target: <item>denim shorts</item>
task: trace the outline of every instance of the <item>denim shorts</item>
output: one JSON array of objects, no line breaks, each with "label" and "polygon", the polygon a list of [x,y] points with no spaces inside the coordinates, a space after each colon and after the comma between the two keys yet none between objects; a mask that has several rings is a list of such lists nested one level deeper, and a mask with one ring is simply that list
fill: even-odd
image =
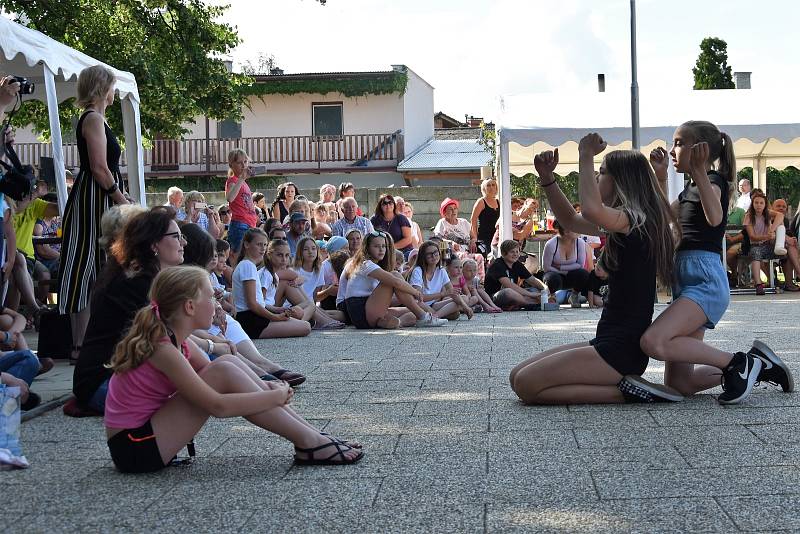
[{"label": "denim shorts", "polygon": [[241,246],[244,235],[250,227],[247,223],[239,221],[231,221],[228,230],[228,240],[231,250],[235,252],[238,252]]},{"label": "denim shorts", "polygon": [[687,298],[701,307],[708,321],[702,326],[712,330],[721,319],[727,309],[730,299],[730,290],[726,271],[722,263],[720,255],[713,252],[699,250],[677,251],[675,258],[676,270],[675,275],[676,281],[672,289],[673,302],[680,297]]}]

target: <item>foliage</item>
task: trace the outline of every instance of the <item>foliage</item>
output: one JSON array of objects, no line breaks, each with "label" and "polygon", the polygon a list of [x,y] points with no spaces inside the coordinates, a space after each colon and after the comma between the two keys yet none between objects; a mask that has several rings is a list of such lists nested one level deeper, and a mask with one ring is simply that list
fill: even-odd
[{"label": "foliage", "polygon": [[694,75],[694,89],[731,89],[735,87],[732,77],[731,68],[728,64],[727,44],[723,39],[708,37],[703,39],[700,45],[701,51],[697,59],[696,64],[692,71]]},{"label": "foliage", "polygon": [[[529,173],[519,177],[511,174],[511,184],[512,196],[516,197],[533,198],[538,198],[543,206],[546,202],[546,197],[544,192],[538,184],[538,177],[533,173]],[[571,202],[578,202],[578,173],[574,171],[565,176],[555,175],[560,188]]]},{"label": "foliage", "polygon": [[494,169],[496,161],[496,131],[493,124],[490,128],[486,123],[482,122],[480,126],[481,130],[481,134],[478,142],[491,154],[491,160],[489,164],[493,167],[491,168]]},{"label": "foliage", "polygon": [[403,72],[393,71],[380,76],[371,75],[363,78],[349,78],[297,79],[289,77],[283,78],[276,77],[264,83],[256,83],[248,87],[244,87],[242,92],[248,95],[261,96],[269,94],[276,94],[291,95],[301,93],[317,94],[340,93],[346,97],[350,97],[399,93],[401,95],[405,93],[409,75]]},{"label": "foliage", "polygon": [[[800,201],[800,170],[794,167],[788,167],[782,170],[779,170],[772,167],[767,167],[767,186],[766,193],[769,201],[771,202],[778,198],[782,198],[786,200],[789,207],[794,211]],[[739,179],[749,179],[752,184],[753,176],[753,171],[752,167],[747,167],[740,170],[737,174]]]},{"label": "foliage", "polygon": [[[31,2],[27,0],[0,0],[0,9],[15,14],[17,21],[24,20],[26,25],[118,69],[133,73],[139,86],[143,134],[151,137],[156,134],[176,138],[186,132],[182,125],[201,115],[220,120],[239,116],[245,97],[241,89],[251,84],[252,80],[249,76],[229,73],[221,56],[228,54],[240,42],[235,30],[231,25],[216,22],[229,6],[206,5],[202,0],[70,0]],[[15,118],[17,125],[33,124],[36,130],[46,135],[49,130],[46,109],[42,103],[26,102]],[[122,134],[121,108],[113,105],[108,111],[109,124],[118,134]],[[60,107],[62,126],[69,127],[69,120],[79,112],[69,104]]]},{"label": "foliage", "polygon": [[259,74],[269,74],[272,69],[278,68],[278,64],[274,55],[260,52],[255,63],[248,60],[243,63],[241,67],[241,73],[251,76]]}]

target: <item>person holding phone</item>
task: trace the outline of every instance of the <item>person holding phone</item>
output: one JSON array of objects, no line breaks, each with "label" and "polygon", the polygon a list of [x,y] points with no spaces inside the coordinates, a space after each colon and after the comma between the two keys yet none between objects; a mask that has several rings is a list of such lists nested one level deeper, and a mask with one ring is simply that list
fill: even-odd
[{"label": "person holding phone", "polygon": [[221,236],[223,227],[218,213],[206,203],[204,196],[199,191],[191,191],[185,195],[183,207],[176,213],[176,220],[190,222],[198,225],[211,235],[215,240]]},{"label": "person holding phone", "polygon": [[244,234],[250,228],[254,228],[258,223],[258,216],[252,198],[252,192],[246,180],[252,175],[249,166],[249,157],[243,149],[238,148],[229,152],[228,157],[229,170],[225,188],[226,197],[231,213],[231,220],[228,230],[228,240],[231,246],[231,268],[235,267]]}]

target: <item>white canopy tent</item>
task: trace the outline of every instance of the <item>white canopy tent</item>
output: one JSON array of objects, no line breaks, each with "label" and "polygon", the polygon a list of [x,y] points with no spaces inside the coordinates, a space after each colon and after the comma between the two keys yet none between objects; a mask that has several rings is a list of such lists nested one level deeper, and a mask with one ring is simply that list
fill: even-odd
[{"label": "white canopy tent", "polygon": [[29,28],[20,25],[0,15],[0,73],[25,77],[37,85],[33,95],[25,95],[23,100],[36,99],[46,102],[50,120],[52,152],[59,202],[62,213],[67,199],[66,181],[58,107],[59,102],[75,96],[78,75],[84,68],[100,64],[106,66],[115,74],[117,91],[121,101],[126,147],[130,195],[141,203],[145,202],[144,174],[138,89],[134,76],[130,73],[118,70]]},{"label": "white canopy tent", "polygon": [[[754,90],[716,90],[673,92],[660,94],[643,90],[640,94],[640,137],[642,153],[647,154],[656,146],[670,147],[674,131],[679,124],[689,119],[709,120],[733,138],[738,168],[753,166],[754,186],[766,190],[766,166],[782,169],[790,165],[800,167],[800,108],[796,104],[796,95]],[[501,99],[497,143],[497,173],[501,198],[501,233],[506,239],[511,235],[510,194],[510,174],[522,175],[533,171],[533,156],[541,151],[559,147],[560,165],[556,172],[561,175],[578,169],[577,142],[588,132],[598,132],[609,144],[607,151],[631,148],[630,93],[626,92],[601,92],[579,94],[559,93],[505,96]],[[670,196],[673,200],[683,187],[683,177],[670,169]],[[599,164],[603,157],[602,153],[595,161]]]}]

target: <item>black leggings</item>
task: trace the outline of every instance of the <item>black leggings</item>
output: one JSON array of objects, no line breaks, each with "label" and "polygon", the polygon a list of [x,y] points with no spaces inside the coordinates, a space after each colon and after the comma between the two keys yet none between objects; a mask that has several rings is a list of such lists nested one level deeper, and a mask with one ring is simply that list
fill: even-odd
[{"label": "black leggings", "polygon": [[575,269],[577,270],[568,271],[566,275],[556,272],[549,271],[544,274],[543,281],[548,287],[550,291],[554,293],[559,290],[564,289],[571,289],[577,291],[586,297],[589,287],[590,273],[584,269]]}]

